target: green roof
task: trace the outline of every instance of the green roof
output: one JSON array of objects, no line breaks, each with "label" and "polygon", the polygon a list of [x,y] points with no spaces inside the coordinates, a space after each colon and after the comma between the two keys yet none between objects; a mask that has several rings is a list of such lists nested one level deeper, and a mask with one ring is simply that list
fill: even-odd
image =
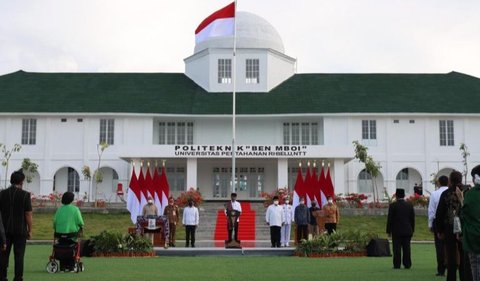
[{"label": "green roof", "polygon": [[[480,113],[480,79],[475,77],[455,72],[445,74],[297,74],[292,77],[268,93],[237,93],[237,114],[288,114],[321,113]],[[19,71],[14,73],[0,76],[0,112],[25,113],[142,113],[165,114],[231,114],[231,103],[232,95],[227,93],[208,93],[182,73],[34,73]]]}]

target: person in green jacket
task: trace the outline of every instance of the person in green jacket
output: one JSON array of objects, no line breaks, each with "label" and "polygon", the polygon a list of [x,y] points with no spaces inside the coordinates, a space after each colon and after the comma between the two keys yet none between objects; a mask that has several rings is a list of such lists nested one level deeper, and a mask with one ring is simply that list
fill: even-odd
[{"label": "person in green jacket", "polygon": [[470,259],[473,281],[480,281],[480,165],[478,165],[472,169],[471,174],[473,178],[474,187],[465,193],[464,204],[462,208],[462,217],[463,219],[462,228],[463,238],[462,236],[464,250],[467,252]]},{"label": "person in green jacket", "polygon": [[[55,214],[53,222],[53,226],[55,233],[66,234],[70,234],[73,236],[68,239],[60,239],[59,243],[63,244],[64,243],[69,244],[73,242],[77,242],[78,234],[82,231],[84,226],[84,222],[80,211],[78,207],[71,204],[74,199],[74,194],[71,192],[65,192],[62,197],[62,202],[63,206],[58,209]],[[71,260],[60,260],[60,266],[61,270],[67,269],[72,270],[75,262],[72,258]]]}]

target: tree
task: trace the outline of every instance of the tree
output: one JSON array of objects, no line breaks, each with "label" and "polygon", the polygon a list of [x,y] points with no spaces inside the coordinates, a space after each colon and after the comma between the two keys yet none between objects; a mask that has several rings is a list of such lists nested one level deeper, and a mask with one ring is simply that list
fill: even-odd
[{"label": "tree", "polygon": [[468,147],[464,144],[466,143],[461,143],[459,149],[461,152],[461,153],[463,160],[464,171],[463,173],[465,180],[464,179],[464,184],[467,184],[468,166],[468,156],[470,156],[470,154],[468,150]]},{"label": "tree", "polygon": [[32,182],[38,170],[38,164],[34,163],[30,158],[24,158],[21,166],[23,171],[25,175],[27,184]]},{"label": "tree", "polygon": [[378,202],[379,197],[378,193],[378,189],[376,183],[376,179],[380,172],[381,166],[378,162],[375,162],[372,156],[368,155],[368,148],[357,141],[353,141],[355,149],[355,153],[354,157],[360,161],[360,162],[364,163],[366,172],[371,176],[372,185],[374,201]]},{"label": "tree", "polygon": [[1,163],[5,170],[5,181],[4,188],[8,187],[7,186],[8,171],[9,167],[9,162],[11,157],[14,152],[19,152],[21,149],[22,148],[20,144],[16,144],[10,149],[7,148],[7,146],[1,143],[0,144],[0,148],[3,155],[2,162],[3,163]]},{"label": "tree", "polygon": [[[103,174],[100,170],[101,162],[104,151],[110,146],[105,142],[103,142],[97,145],[97,151],[98,159],[97,168],[94,172],[92,176],[91,171],[91,170],[89,166],[85,165],[82,170],[82,174],[84,175],[85,179],[89,180],[89,188],[91,187],[90,183],[94,183],[94,187],[95,191],[94,194],[93,199],[95,203],[95,206],[97,206],[97,185],[103,181]],[[89,193],[92,194],[92,192]]]}]

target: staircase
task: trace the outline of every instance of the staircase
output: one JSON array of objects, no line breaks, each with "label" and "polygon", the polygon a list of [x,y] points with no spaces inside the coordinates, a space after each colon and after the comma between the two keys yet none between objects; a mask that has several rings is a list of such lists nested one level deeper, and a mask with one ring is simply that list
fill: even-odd
[{"label": "staircase", "polygon": [[[224,206],[225,202],[204,202],[200,208],[200,223],[196,233],[197,240],[227,240],[226,219],[224,212]],[[239,237],[240,240],[269,240],[269,228],[265,224],[265,209],[263,206],[263,202],[252,202],[248,204],[241,202],[242,206],[242,215],[240,216]]]}]

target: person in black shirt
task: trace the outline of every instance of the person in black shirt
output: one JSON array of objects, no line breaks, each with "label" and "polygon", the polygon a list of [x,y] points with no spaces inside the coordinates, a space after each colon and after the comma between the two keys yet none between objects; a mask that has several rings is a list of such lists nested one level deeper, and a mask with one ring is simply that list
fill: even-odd
[{"label": "person in black shirt", "polygon": [[396,189],[396,202],[392,203],[389,207],[386,231],[388,235],[392,237],[393,251],[393,265],[394,269],[399,269],[401,264],[401,256],[403,250],[403,264],[406,270],[412,266],[410,242],[415,228],[415,215],[413,205],[409,202],[405,201],[405,189]]},{"label": "person in black shirt", "polygon": [[5,251],[6,247],[6,241],[5,232],[1,215],[1,211],[0,213],[0,251]]},{"label": "person in black shirt", "polygon": [[317,205],[316,201],[312,201],[311,203],[311,207],[309,209],[309,217],[310,221],[309,224],[310,230],[310,234],[314,237],[318,235],[318,227],[316,219],[314,215],[314,212],[319,210],[321,209],[317,207]]},{"label": "person in black shirt", "polygon": [[0,192],[0,209],[6,236],[6,250],[0,252],[0,281],[7,281],[7,270],[10,253],[13,245],[15,267],[15,276],[14,281],[23,281],[23,273],[24,257],[27,239],[31,239],[32,231],[32,209],[30,193],[22,190],[23,183],[26,177],[21,170],[12,173],[10,181],[12,185],[8,188]]}]

